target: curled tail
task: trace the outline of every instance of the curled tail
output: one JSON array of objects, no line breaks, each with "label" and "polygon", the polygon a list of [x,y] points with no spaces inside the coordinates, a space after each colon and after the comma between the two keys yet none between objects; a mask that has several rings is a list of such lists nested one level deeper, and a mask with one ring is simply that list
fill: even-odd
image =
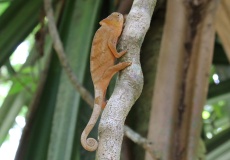
[{"label": "curled tail", "polygon": [[98,119],[101,112],[102,108],[100,105],[96,104],[94,104],[93,112],[89,121],[87,125],[83,131],[81,137],[81,143],[83,147],[83,148],[89,151],[95,151],[97,149],[98,145],[98,143],[96,139],[92,138],[87,138],[89,134],[95,125]]}]

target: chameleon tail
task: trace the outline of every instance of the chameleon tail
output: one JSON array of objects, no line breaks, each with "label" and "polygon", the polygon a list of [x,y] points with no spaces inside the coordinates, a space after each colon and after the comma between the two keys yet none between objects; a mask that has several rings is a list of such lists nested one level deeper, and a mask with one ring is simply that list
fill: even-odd
[{"label": "chameleon tail", "polygon": [[96,139],[92,138],[87,138],[89,134],[95,125],[98,119],[101,112],[102,108],[100,105],[96,104],[94,104],[93,112],[91,117],[87,125],[82,133],[81,138],[81,143],[83,147],[84,148],[89,151],[95,151],[97,149],[98,145],[98,143]]}]

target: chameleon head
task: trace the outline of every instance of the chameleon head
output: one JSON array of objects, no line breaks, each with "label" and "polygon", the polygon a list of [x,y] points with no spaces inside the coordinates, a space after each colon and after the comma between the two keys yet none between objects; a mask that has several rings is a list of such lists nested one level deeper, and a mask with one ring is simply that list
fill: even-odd
[{"label": "chameleon head", "polygon": [[106,18],[101,21],[100,20],[100,25],[107,25],[113,27],[120,28],[122,29],[124,21],[124,18],[122,14],[117,12],[114,12]]}]

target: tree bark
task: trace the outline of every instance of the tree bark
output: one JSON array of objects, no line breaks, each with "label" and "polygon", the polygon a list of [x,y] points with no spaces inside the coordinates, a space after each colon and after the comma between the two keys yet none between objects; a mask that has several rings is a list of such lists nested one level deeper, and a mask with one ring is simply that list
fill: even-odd
[{"label": "tree bark", "polygon": [[[148,139],[152,141],[155,145],[154,146],[160,156],[160,160],[192,160],[197,159],[197,151],[199,144],[201,126],[202,122],[201,115],[207,92],[208,86],[209,73],[213,51],[214,35],[213,22],[216,5],[217,0],[201,0],[203,1],[189,0],[180,1],[174,0],[167,1],[167,7],[166,20],[164,29],[156,80],[149,128]],[[150,160],[152,158],[146,153],[146,160]]]}]

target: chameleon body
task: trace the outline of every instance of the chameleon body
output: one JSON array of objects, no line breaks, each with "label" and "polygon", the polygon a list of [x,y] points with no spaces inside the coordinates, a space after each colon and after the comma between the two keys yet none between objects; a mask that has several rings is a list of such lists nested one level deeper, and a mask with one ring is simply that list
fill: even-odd
[{"label": "chameleon body", "polygon": [[104,108],[106,104],[105,95],[106,97],[106,91],[110,81],[114,74],[132,64],[129,62],[123,62],[115,64],[116,59],[120,57],[126,53],[126,51],[117,52],[116,47],[118,39],[121,34],[123,26],[124,20],[123,15],[119,13],[114,12],[106,18],[99,22],[101,26],[97,31],[94,37],[91,50],[90,65],[90,69],[93,82],[94,86],[95,95],[93,112],[89,121],[81,136],[81,141],[82,145],[86,150],[90,151],[94,151],[98,148],[98,143],[95,139],[91,138],[87,138],[89,134],[93,128],[98,119],[101,112]]}]

